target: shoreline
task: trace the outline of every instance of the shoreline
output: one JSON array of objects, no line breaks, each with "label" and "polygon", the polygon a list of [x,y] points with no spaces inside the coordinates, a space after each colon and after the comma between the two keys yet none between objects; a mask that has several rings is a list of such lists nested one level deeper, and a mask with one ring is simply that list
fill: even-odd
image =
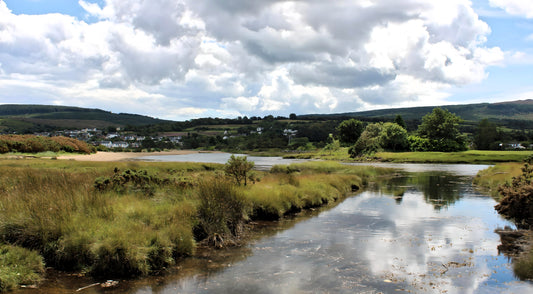
[{"label": "shoreline", "polygon": [[183,155],[201,153],[220,153],[220,151],[208,151],[186,150],[172,150],[170,151],[148,152],[107,152],[99,151],[93,154],[85,154],[63,155],[57,157],[58,160],[64,160],[87,161],[126,161],[141,157],[148,156],[175,155]]}]

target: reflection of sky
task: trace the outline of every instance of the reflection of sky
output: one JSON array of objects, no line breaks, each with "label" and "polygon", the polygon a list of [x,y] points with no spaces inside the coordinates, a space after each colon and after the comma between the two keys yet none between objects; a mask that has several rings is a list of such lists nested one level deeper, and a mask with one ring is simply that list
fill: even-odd
[{"label": "reflection of sky", "polygon": [[476,175],[478,171],[485,169],[489,167],[489,165],[456,164],[437,164],[415,163],[393,163],[373,162],[368,163],[349,163],[349,165],[371,166],[389,168],[398,168],[403,170],[407,172],[439,172],[461,176],[472,176]]},{"label": "reflection of sky", "polygon": [[201,279],[197,276],[167,285],[163,293],[377,293],[401,293],[408,290],[417,293],[533,293],[533,285],[515,280],[507,258],[498,255],[499,236],[493,230],[510,224],[494,212],[494,200],[475,193],[470,187],[460,185],[462,198],[443,209],[437,210],[425,201],[422,192],[412,189],[405,193],[400,204],[391,196],[368,191],[348,199],[333,209],[325,212],[314,218],[299,223],[290,229],[259,241],[251,246],[253,255],[206,279]]},{"label": "reflection of sky", "polygon": [[[193,154],[173,155],[162,155],[148,156],[136,158],[136,160],[156,161],[173,162],[190,162],[213,163],[225,164],[230,158],[232,154],[230,153],[191,153]],[[268,157],[248,156],[244,154],[235,154],[235,156],[246,156],[248,161],[253,161],[257,169],[267,169],[275,165],[279,165],[283,164],[286,165],[299,162],[304,162],[309,160],[285,159],[281,157]]]}]

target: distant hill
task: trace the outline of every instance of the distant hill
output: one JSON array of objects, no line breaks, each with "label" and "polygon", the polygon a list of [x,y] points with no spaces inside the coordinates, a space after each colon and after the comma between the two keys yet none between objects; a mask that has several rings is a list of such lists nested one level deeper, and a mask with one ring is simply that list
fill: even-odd
[{"label": "distant hill", "polygon": [[[218,123],[225,124],[237,123],[237,120],[225,119],[197,119],[187,123],[178,123],[174,121],[163,120],[141,115],[121,113],[114,113],[98,109],[92,109],[76,107],[40,105],[0,105],[0,133],[30,133],[57,130],[91,128],[123,127],[130,126],[137,130],[144,130],[150,132],[181,131],[190,127],[208,124],[210,128]],[[420,123],[423,116],[429,113],[436,107],[444,108],[464,119],[461,130],[467,133],[473,132],[480,121],[485,118],[508,130],[524,130],[533,129],[533,99],[509,102],[419,107],[386,109],[358,112],[352,112],[332,114],[318,114],[298,115],[298,124],[305,124],[311,121],[330,121],[336,125],[342,119],[355,118],[366,122],[381,121],[392,121],[397,115],[401,115],[405,122],[409,131],[415,130]]]},{"label": "distant hill", "polygon": [[36,105],[20,105],[9,104],[5,105],[0,105],[0,132],[9,132],[26,133],[64,129],[98,128],[134,126],[141,126],[171,122],[166,120],[156,119],[151,117],[133,114],[119,113],[114,113],[98,109],[92,109],[76,107],[62,106]]},{"label": "distant hill", "polygon": [[459,116],[464,120],[466,125],[471,125],[476,124],[483,119],[488,119],[500,125],[514,129],[533,128],[533,99],[496,103],[482,103],[476,104],[454,105],[437,106],[402,108],[386,109],[358,112],[351,112],[335,114],[320,114],[299,116],[299,118],[304,118],[315,119],[320,118],[325,119],[344,118],[348,118],[352,117],[368,121],[392,121],[397,115],[401,115],[404,120],[412,125],[417,125],[421,121],[422,117],[431,112],[436,107],[440,107],[449,111]]}]

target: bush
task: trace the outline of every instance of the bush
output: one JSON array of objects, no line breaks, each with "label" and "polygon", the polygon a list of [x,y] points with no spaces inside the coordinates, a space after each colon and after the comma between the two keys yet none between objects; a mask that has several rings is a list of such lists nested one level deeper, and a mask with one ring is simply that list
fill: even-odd
[{"label": "bush", "polygon": [[95,151],[93,147],[89,146],[87,143],[74,139],[60,136],[58,137],[46,137],[30,135],[0,135],[0,153],[14,152],[29,153],[35,153],[49,151],[56,152],[61,151],[83,153],[91,153]]},{"label": "bush", "polygon": [[150,174],[145,170],[140,170],[128,169],[122,172],[118,168],[114,168],[114,174],[110,177],[100,177],[95,180],[94,187],[99,191],[105,191],[112,190],[118,192],[127,192],[125,191],[141,192],[147,195],[152,196],[156,187],[164,184],[168,184],[170,180],[165,178],[161,178],[155,175]]},{"label": "bush", "polygon": [[422,138],[418,136],[416,136],[412,135],[408,137],[408,141],[410,148],[411,151],[416,152],[424,152],[429,151],[433,148],[431,148],[432,144],[428,138]]},{"label": "bush", "polygon": [[227,176],[231,177],[238,184],[236,185],[241,185],[243,182],[245,187],[247,184],[247,180],[250,180],[255,183],[256,178],[254,176],[250,171],[254,166],[254,162],[247,161],[247,156],[238,156],[232,155],[228,161],[225,166],[224,170]]},{"label": "bush", "polygon": [[533,175],[533,156],[529,156],[522,168],[522,175],[515,177],[514,176],[511,184],[507,183],[499,187],[498,191],[503,198],[501,199],[500,203],[495,206],[496,210],[505,217],[513,220],[519,228],[530,228],[533,224],[533,185],[532,181]]}]

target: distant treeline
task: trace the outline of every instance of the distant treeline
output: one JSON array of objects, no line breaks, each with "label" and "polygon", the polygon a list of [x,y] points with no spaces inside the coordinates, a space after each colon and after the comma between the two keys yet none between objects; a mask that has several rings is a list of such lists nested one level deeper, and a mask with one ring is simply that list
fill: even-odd
[{"label": "distant treeline", "polygon": [[93,147],[84,142],[79,140],[61,136],[55,137],[46,137],[30,135],[0,135],[0,153],[16,152],[27,153],[34,153],[50,151],[57,152],[62,151],[76,153],[91,153],[95,151]]}]

